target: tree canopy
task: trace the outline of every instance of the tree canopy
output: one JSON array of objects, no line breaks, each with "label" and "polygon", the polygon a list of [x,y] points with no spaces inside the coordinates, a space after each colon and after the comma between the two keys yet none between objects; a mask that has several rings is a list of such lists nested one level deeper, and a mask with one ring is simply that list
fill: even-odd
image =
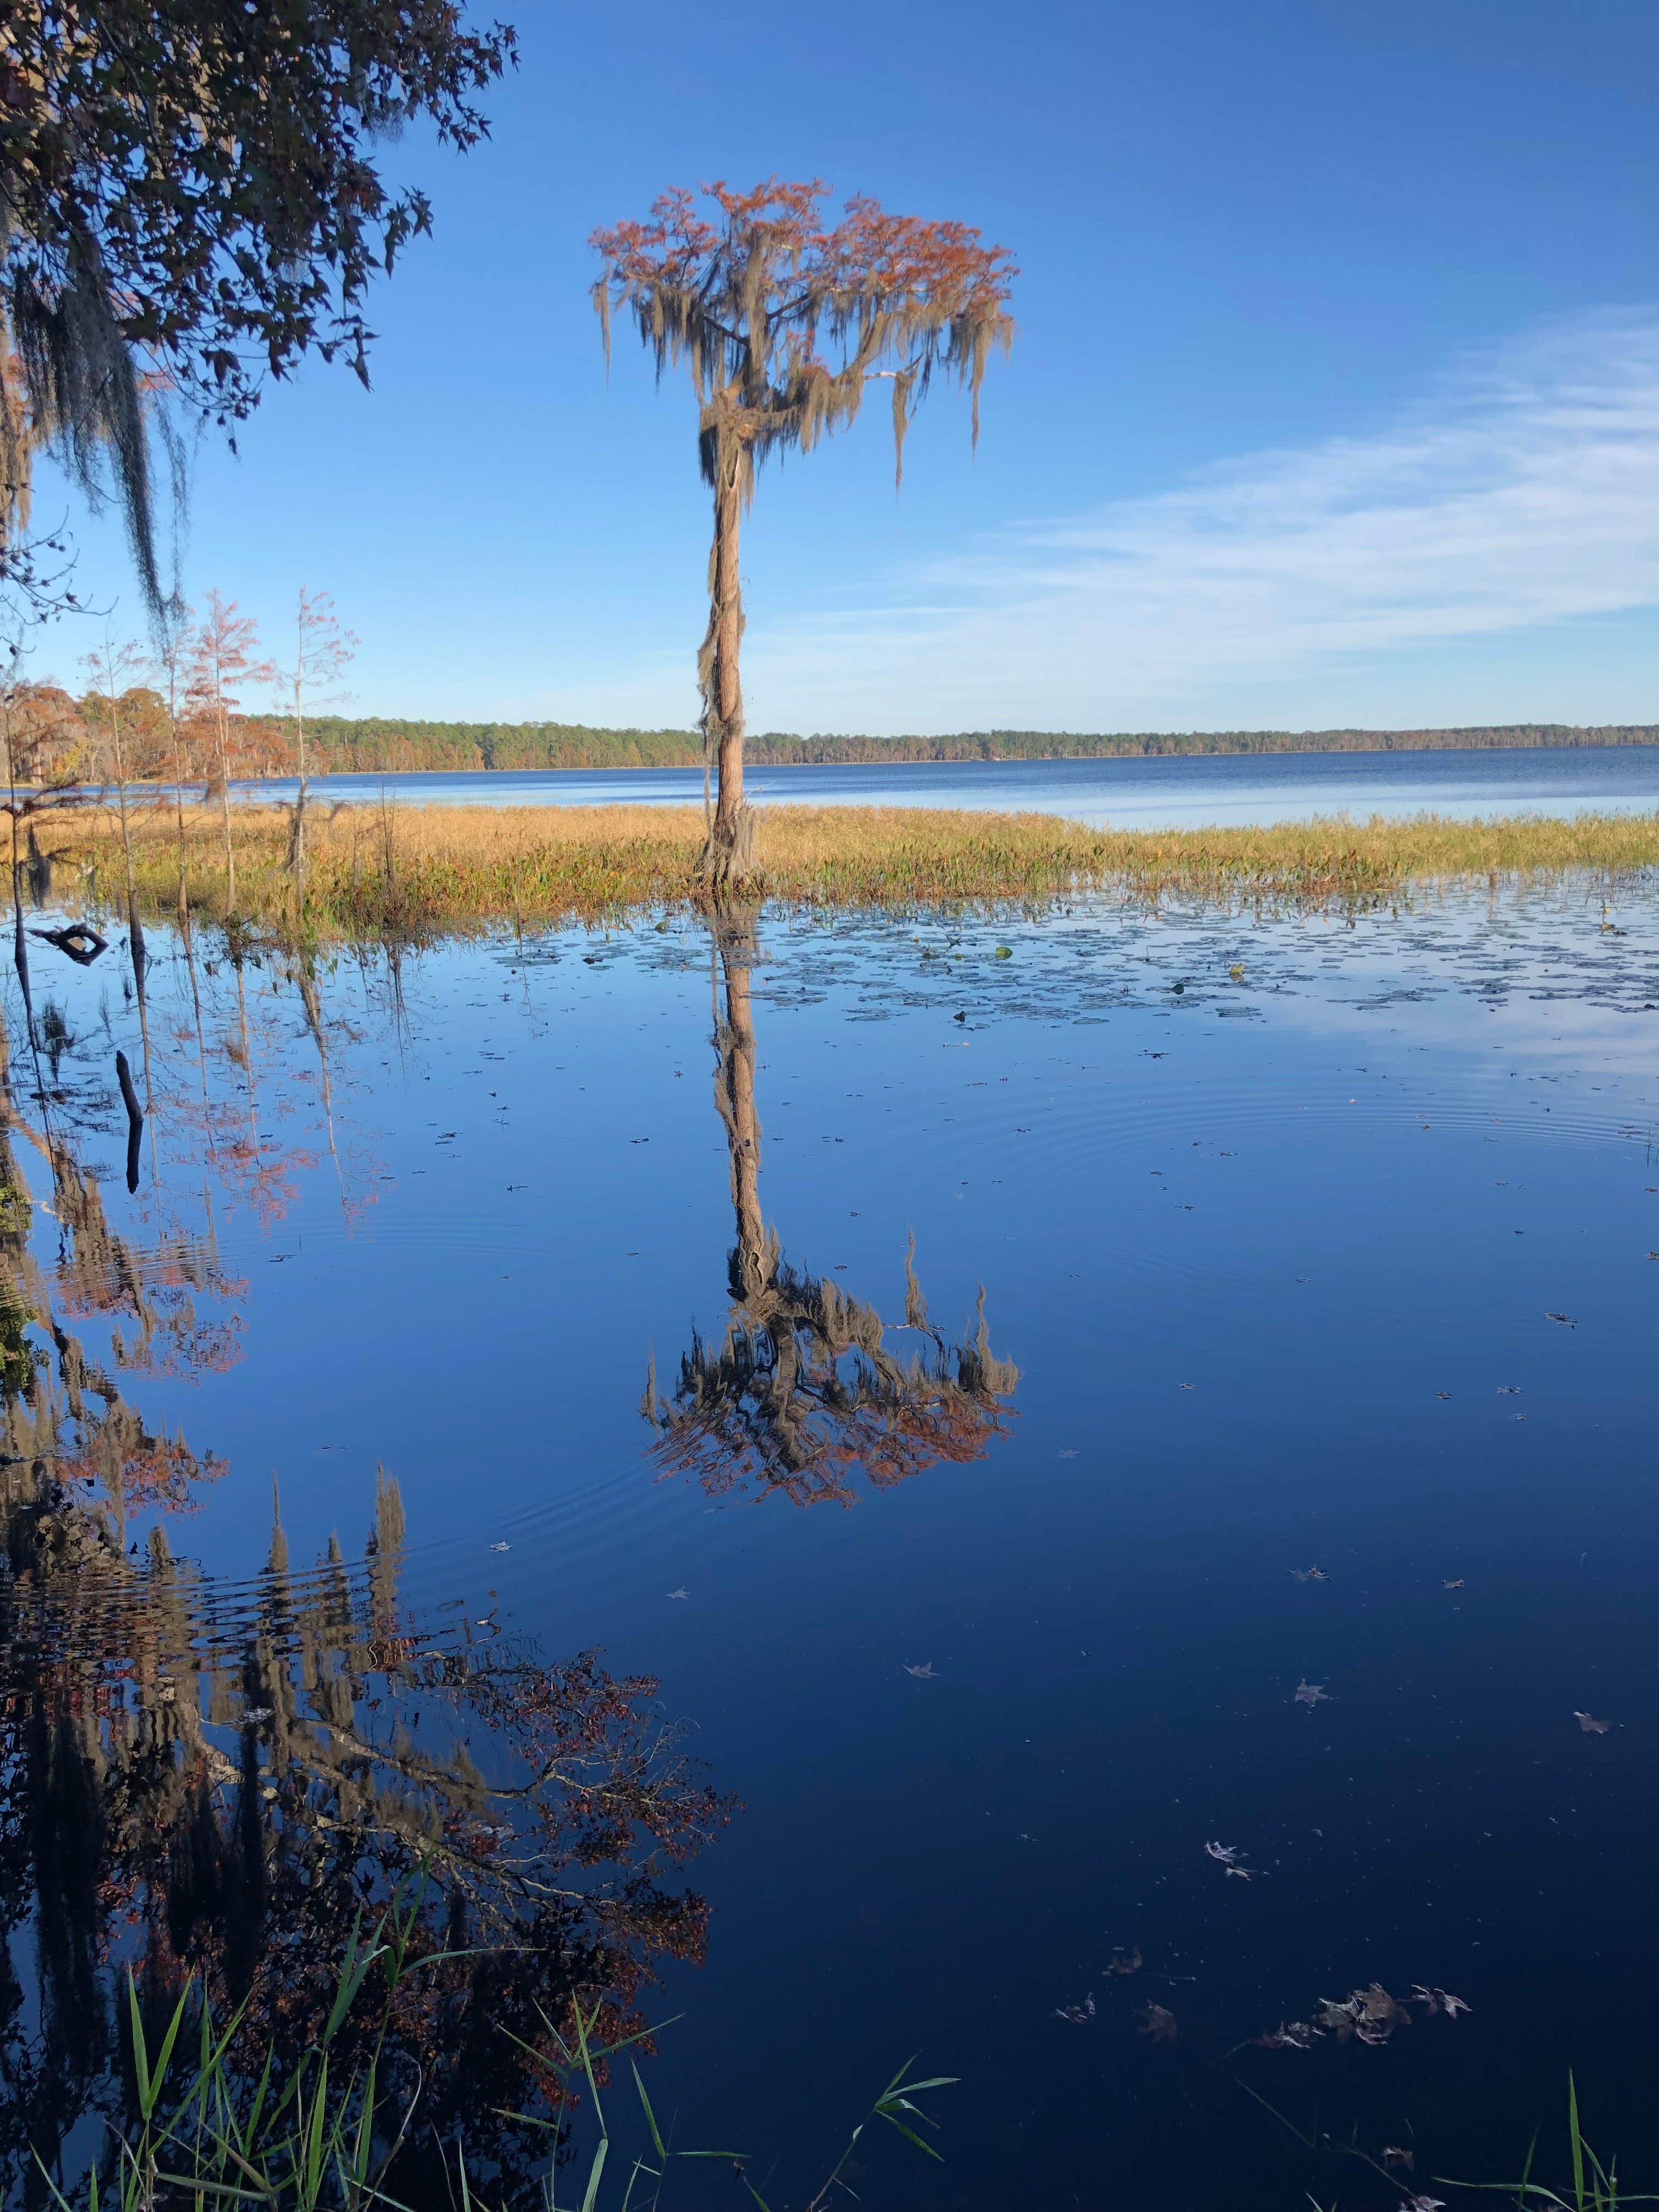
[{"label": "tree canopy", "polygon": [[477,96],[515,58],[511,28],[469,29],[461,0],[8,0],[0,24],[0,432],[7,543],[26,527],[32,454],[50,446],[94,497],[111,459],[147,595],[158,597],[145,428],[147,392],[162,386],[227,428],[248,416],[266,378],[288,376],[307,355],[344,359],[368,381],[368,285],[432,219],[425,193],[387,185],[376,163],[376,144],[423,116],[445,143],[465,149],[488,131]]},{"label": "tree canopy", "polygon": [[659,372],[685,363],[705,411],[732,404],[741,411],[730,424],[708,413],[701,427],[703,474],[714,484],[720,432],[735,435],[744,454],[744,492],[752,494],[754,465],[774,450],[793,445],[805,451],[855,417],[872,376],[891,377],[896,472],[902,472],[904,434],[936,371],[951,374],[970,388],[976,441],[980,390],[991,348],[1010,346],[1015,328],[1006,304],[1016,269],[1006,248],[982,245],[981,231],[963,222],[891,214],[868,196],[850,198],[837,225],[822,226],[823,180],[786,183],[774,178],[744,193],[717,181],[704,189],[719,220],[707,221],[690,190],[673,187],[654,201],[648,218],[595,231],[592,241],[606,265],[592,292],[609,350],[612,305],[629,309]]}]

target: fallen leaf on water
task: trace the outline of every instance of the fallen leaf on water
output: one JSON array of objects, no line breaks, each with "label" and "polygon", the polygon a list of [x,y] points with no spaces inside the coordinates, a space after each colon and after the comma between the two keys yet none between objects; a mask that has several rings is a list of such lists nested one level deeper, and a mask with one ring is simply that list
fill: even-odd
[{"label": "fallen leaf on water", "polygon": [[1385,2166],[1401,2166],[1408,2171],[1414,2171],[1414,2154],[1411,2149],[1396,2146],[1385,2147],[1382,2155]]},{"label": "fallen leaf on water", "polygon": [[1589,1713],[1575,1710],[1574,1716],[1583,1733],[1599,1735],[1607,1733],[1612,1725],[1609,1721],[1595,1719]]},{"label": "fallen leaf on water", "polygon": [[1142,2012],[1145,2024],[1140,2032],[1158,2042],[1172,2042],[1176,2039],[1177,2031],[1176,2018],[1172,2012],[1153,2002],[1149,2002]]},{"label": "fallen leaf on water", "polygon": [[1315,2016],[1316,2032],[1334,2033],[1340,2041],[1346,2041],[1355,2034],[1358,2024],[1359,2007],[1358,1999],[1352,1998],[1340,2004],[1329,2000],[1321,2000]]},{"label": "fallen leaf on water", "polygon": [[1139,1971],[1143,1964],[1142,1954],[1139,1946],[1135,1946],[1127,1954],[1120,1947],[1114,1947],[1112,1959],[1103,1971],[1109,1976],[1123,1976]]},{"label": "fallen leaf on water", "polygon": [[1330,1700],[1322,1685],[1310,1683],[1304,1680],[1299,1682],[1294,1695],[1295,1702],[1310,1708],[1318,1703]]},{"label": "fallen leaf on water", "polygon": [[1401,2212],[1445,2212],[1445,2201],[1436,2199],[1425,2196],[1413,2195],[1402,2201]]},{"label": "fallen leaf on water", "polygon": [[1352,2000],[1358,2002],[1359,2009],[1358,2032],[1364,2040],[1385,2040],[1398,2026],[1412,2024],[1409,2012],[1379,1984],[1374,1981],[1364,1992],[1353,1992]]},{"label": "fallen leaf on water", "polygon": [[1281,2022],[1278,2028],[1249,2040],[1253,2045],[1271,2049],[1288,2049],[1306,2050],[1311,2047],[1316,2031],[1307,2022]]},{"label": "fallen leaf on water", "polygon": [[1235,1865],[1228,1864],[1224,1870],[1227,1876],[1238,1878],[1249,1881],[1256,1878],[1259,1871]]},{"label": "fallen leaf on water", "polygon": [[1096,2007],[1091,1993],[1081,2003],[1059,2007],[1054,2009],[1054,2016],[1071,2024],[1087,2024],[1096,2018]]},{"label": "fallen leaf on water", "polygon": [[1460,2012],[1468,2011],[1473,2008],[1467,2002],[1437,1987],[1430,1989],[1414,1984],[1410,2001],[1424,2003],[1431,2017],[1438,2013],[1454,2020]]},{"label": "fallen leaf on water", "polygon": [[1331,1578],[1326,1571],[1316,1565],[1305,1571],[1292,1569],[1287,1570],[1298,1583],[1304,1583],[1310,1581],[1327,1582]]},{"label": "fallen leaf on water", "polygon": [[1464,1578],[1442,1580],[1442,1588],[1446,1590],[1452,1590],[1460,1589],[1465,1586]]},{"label": "fallen leaf on water", "polygon": [[902,1662],[905,1672],[918,1680],[938,1680],[931,1661],[917,1664]]},{"label": "fallen leaf on water", "polygon": [[1224,1845],[1218,1842],[1206,1841],[1204,1845],[1205,1852],[1213,1859],[1224,1865],[1231,1865],[1237,1859],[1240,1847]]}]

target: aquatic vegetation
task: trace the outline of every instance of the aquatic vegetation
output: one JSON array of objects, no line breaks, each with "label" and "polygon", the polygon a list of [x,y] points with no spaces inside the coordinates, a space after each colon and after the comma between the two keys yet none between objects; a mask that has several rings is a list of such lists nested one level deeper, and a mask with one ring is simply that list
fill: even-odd
[{"label": "aquatic vegetation", "polygon": [[[1185,902],[1283,908],[1386,903],[1415,884],[1451,878],[1559,877],[1579,872],[1603,886],[1659,867],[1659,814],[1451,820],[1426,814],[1408,821],[1320,819],[1276,827],[1152,832],[1097,830],[1055,817],[910,808],[781,806],[769,811],[760,895],[793,908],[921,911],[1047,908],[1086,889],[1110,890],[1145,905]],[[308,871],[303,930],[319,939],[418,938],[501,924],[600,921],[645,909],[695,909],[705,896],[698,865],[705,833],[696,809],[668,807],[325,806],[314,792],[307,812]],[[249,805],[233,811],[237,916],[287,933],[297,927],[289,809]],[[121,841],[112,818],[90,811],[43,818],[39,834],[58,866],[79,868],[90,901],[109,907]],[[180,832],[168,807],[131,811],[133,866],[142,912],[157,920],[178,911]],[[184,885],[191,911],[212,921],[230,918],[221,821],[199,805],[183,814]]]},{"label": "aquatic vegetation", "polygon": [[[410,2186],[398,2163],[424,2137],[418,2202],[502,2212],[516,2203],[556,2212],[561,2154],[572,2148],[569,2115],[584,2092],[593,2143],[577,2180],[583,2211],[659,2208],[673,2161],[720,2161],[763,2206],[746,2176],[744,2151],[669,2148],[634,2055],[657,2031],[644,2028],[596,2040],[603,2008],[571,1998],[563,2029],[540,2008],[537,2041],[518,2041],[555,2121],[483,2103],[441,2130],[429,2123],[419,2078],[408,2100],[390,2082],[398,2002],[454,1954],[419,1949],[422,1875],[400,1882],[382,1913],[368,1924],[360,1911],[331,1964],[332,2002],[313,2041],[294,2051],[244,2047],[248,2002],[225,2017],[190,1980],[170,2008],[149,2019],[131,1967],[125,1977],[124,2039],[131,2076],[131,2109],[112,2128],[112,2172],[101,2195],[95,2177],[71,2196],[36,2149],[29,2196],[69,2211],[110,2203],[125,2212],[225,2200],[264,2203],[276,2212],[363,2212],[373,2204],[408,2205],[384,2185]],[[827,2212],[866,2129],[879,2119],[931,2159],[940,2158],[912,2124],[937,2125],[915,2100],[955,2083],[956,2076],[910,2079],[909,2060],[880,2089],[805,2209]],[[644,2130],[635,2151],[611,2157],[616,2142],[601,2092],[613,2078],[611,2063],[624,2051]],[[498,2149],[504,2128],[528,2122],[544,2129],[544,2171],[503,2177]]]}]

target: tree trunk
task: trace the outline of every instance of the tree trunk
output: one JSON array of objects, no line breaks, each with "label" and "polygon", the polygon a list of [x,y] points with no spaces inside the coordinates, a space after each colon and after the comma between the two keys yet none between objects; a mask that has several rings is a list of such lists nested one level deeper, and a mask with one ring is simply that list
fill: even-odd
[{"label": "tree trunk", "polygon": [[714,538],[709,568],[710,617],[699,661],[704,745],[715,764],[716,792],[714,817],[701,861],[702,872],[717,899],[755,873],[754,815],[744,804],[743,787],[744,726],[738,653],[744,628],[738,565],[744,454],[741,438],[730,428],[721,428],[714,436]]}]

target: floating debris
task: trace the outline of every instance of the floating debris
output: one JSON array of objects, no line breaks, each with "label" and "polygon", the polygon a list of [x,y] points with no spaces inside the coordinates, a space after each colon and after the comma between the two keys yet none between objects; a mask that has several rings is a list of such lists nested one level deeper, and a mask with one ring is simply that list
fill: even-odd
[{"label": "floating debris", "polygon": [[1248,2040],[1250,2045],[1266,2048],[1309,2050],[1319,2033],[1310,2023],[1294,2021],[1287,2024],[1281,2021],[1278,2028]]},{"label": "floating debris", "polygon": [[490,1543],[488,1547],[492,1553],[506,1553],[511,1548],[509,1542],[503,1540]]},{"label": "floating debris", "polygon": [[1172,2042],[1177,2039],[1177,2027],[1175,2016],[1171,2011],[1154,2002],[1149,2002],[1141,2013],[1144,2025],[1140,2032],[1149,2036],[1155,2042]]},{"label": "floating debris", "polygon": [[1321,1702],[1331,1701],[1322,1684],[1314,1684],[1304,1680],[1299,1682],[1294,1695],[1294,1701],[1310,1709]]},{"label": "floating debris", "polygon": [[1602,1735],[1608,1731],[1612,1724],[1609,1721],[1595,1719],[1589,1713],[1575,1710],[1573,1716],[1577,1722],[1582,1732],[1588,1734]]},{"label": "floating debris", "polygon": [[1327,1583],[1330,1578],[1326,1571],[1316,1565],[1305,1571],[1292,1569],[1287,1570],[1300,1584],[1312,1581]]},{"label": "floating debris", "polygon": [[1224,1845],[1218,1842],[1206,1841],[1204,1845],[1205,1853],[1223,1865],[1231,1865],[1237,1859],[1241,1847]]},{"label": "floating debris", "polygon": [[1389,2146],[1384,2148],[1382,2155],[1385,2166],[1402,2166],[1407,2172],[1414,2171],[1414,2154],[1410,2148],[1396,2146]]},{"label": "floating debris", "polygon": [[1097,2008],[1091,1993],[1079,2004],[1064,2005],[1054,2008],[1054,2016],[1071,2024],[1084,2025],[1092,2022],[1096,2017]]},{"label": "floating debris", "polygon": [[905,1672],[915,1679],[930,1680],[939,1679],[930,1661],[918,1664],[912,1664],[908,1662],[902,1662]]},{"label": "floating debris", "polygon": [[1547,1312],[1543,1317],[1561,1325],[1570,1328],[1575,1328],[1578,1325],[1577,1318],[1567,1316],[1560,1312]]},{"label": "floating debris", "polygon": [[1109,1976],[1126,1976],[1140,1970],[1143,1964],[1142,1954],[1138,1945],[1126,1954],[1120,1947],[1114,1947],[1112,1959],[1103,1971]]},{"label": "floating debris", "polygon": [[689,1592],[682,1587],[665,1594],[670,1600],[689,1600]]},{"label": "floating debris", "polygon": [[1450,1591],[1462,1589],[1465,1585],[1464,1578],[1443,1579],[1441,1586],[1445,1590]]},{"label": "floating debris", "polygon": [[1455,2020],[1459,2013],[1473,2009],[1467,2002],[1437,1987],[1430,1989],[1419,1984],[1414,1986],[1409,2001],[1425,2004],[1430,2017],[1438,2014]]},{"label": "floating debris", "polygon": [[241,1717],[244,1724],[255,1725],[269,1721],[273,1717],[273,1709],[267,1706],[255,1706],[246,1709]]}]

